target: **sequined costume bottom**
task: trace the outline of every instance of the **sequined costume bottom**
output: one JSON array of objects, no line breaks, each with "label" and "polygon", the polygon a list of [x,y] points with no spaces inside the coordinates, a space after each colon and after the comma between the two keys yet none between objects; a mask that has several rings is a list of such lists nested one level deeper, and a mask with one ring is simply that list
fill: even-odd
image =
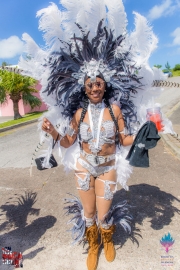
[{"label": "sequined costume bottom", "polygon": [[[115,166],[93,166],[86,161],[81,158],[78,158],[78,162],[81,166],[87,170],[87,172],[82,172],[76,171],[75,176],[76,174],[78,185],[77,189],[81,190],[86,191],[90,189],[90,180],[91,174],[95,179],[95,181],[102,181],[104,184],[104,196],[98,196],[96,197],[103,198],[106,200],[112,200],[113,198],[114,193],[117,191],[117,183],[113,181],[101,179],[100,180],[99,176],[112,170],[115,169]],[[113,191],[111,190],[111,186],[109,185],[115,185],[115,187]]]}]

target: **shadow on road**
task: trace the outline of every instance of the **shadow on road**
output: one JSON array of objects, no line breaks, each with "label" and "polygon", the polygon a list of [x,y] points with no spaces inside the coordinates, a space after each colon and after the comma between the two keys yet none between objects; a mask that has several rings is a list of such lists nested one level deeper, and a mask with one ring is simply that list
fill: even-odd
[{"label": "shadow on road", "polygon": [[[169,193],[160,190],[157,186],[152,186],[147,184],[131,185],[128,192],[122,189],[116,193],[113,200],[113,204],[126,200],[130,206],[129,212],[133,216],[132,227],[132,231],[130,235],[125,233],[122,227],[117,227],[116,232],[113,237],[115,245],[122,247],[129,238],[134,243],[139,244],[138,238],[141,237],[141,232],[137,225],[142,225],[144,220],[147,218],[152,229],[159,230],[165,226],[170,224],[175,213],[180,214],[180,210],[172,204],[176,202],[180,203],[178,199]],[[0,225],[0,242],[2,246],[11,246],[16,251],[21,251],[22,253],[36,245],[41,237],[42,237],[49,228],[53,227],[57,220],[54,216],[49,215],[44,217],[40,217],[32,221],[31,224],[27,225],[27,219],[29,215],[39,216],[40,209],[33,208],[33,206],[36,201],[37,193],[29,192],[22,196],[18,197],[14,203],[10,202],[14,199],[10,197],[8,202],[0,207],[2,213],[6,214],[6,221]],[[37,249],[28,253],[23,257],[30,259],[35,257],[38,252],[42,251],[45,247],[37,247]]]},{"label": "shadow on road", "polygon": [[[18,200],[14,201],[9,201],[4,205],[3,205],[0,207],[1,211],[5,213],[8,221],[4,222],[4,224],[0,225],[0,230],[7,229],[13,226],[14,227],[22,228],[26,226],[28,224],[26,223],[28,215],[34,215],[38,216],[40,211],[40,209],[38,209],[32,208],[36,201],[37,193],[29,192],[25,192],[25,193],[24,197],[22,194],[20,197],[16,198]],[[9,198],[9,200],[12,200],[14,198]]]},{"label": "shadow on road", "polygon": [[139,246],[138,237],[141,237],[140,229],[136,226],[142,225],[144,219],[148,218],[148,223],[149,221],[151,227],[155,230],[160,230],[165,226],[170,224],[175,213],[180,214],[180,210],[174,206],[173,207],[173,202],[176,201],[180,203],[178,199],[169,193],[162,191],[157,187],[146,184],[141,184],[137,185],[133,185],[129,187],[129,191],[121,190],[116,193],[113,200],[113,204],[115,204],[121,200],[126,200],[130,206],[130,213],[133,217],[132,226],[132,231],[130,235],[124,233],[124,230],[120,227],[118,227],[114,236],[114,241],[116,245],[123,246],[126,241],[129,238]]},{"label": "shadow on road", "polygon": [[[45,234],[46,230],[54,226],[57,219],[53,216],[48,215],[44,217],[40,217],[34,220],[33,220],[31,224],[27,225],[27,221],[28,215],[33,215],[38,216],[41,209],[36,209],[32,207],[36,201],[37,193],[29,192],[22,196],[15,198],[14,204],[11,203],[13,198],[9,198],[10,201],[0,207],[1,213],[6,215],[6,221],[0,224],[0,233],[1,231],[0,239],[1,247],[6,246],[11,246],[13,251],[22,252],[22,253],[36,245],[41,237]],[[45,247],[41,247],[37,249],[28,253],[23,257],[30,259],[35,257],[38,252],[42,251]],[[12,228],[16,228],[13,231]],[[4,234],[1,233],[4,231]]]}]

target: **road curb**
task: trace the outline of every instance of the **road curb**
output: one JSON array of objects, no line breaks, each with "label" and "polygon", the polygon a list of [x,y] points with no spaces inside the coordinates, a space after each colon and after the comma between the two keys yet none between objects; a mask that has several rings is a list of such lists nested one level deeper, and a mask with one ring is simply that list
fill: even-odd
[{"label": "road curb", "polygon": [[166,115],[167,118],[169,118],[174,112],[176,110],[180,107],[180,100],[179,102],[175,104],[172,108],[167,111],[165,115]]},{"label": "road curb", "polygon": [[[180,160],[180,139],[178,134],[173,135],[173,134],[168,133],[166,134],[160,134],[161,137],[166,146],[174,153],[176,157]],[[166,114],[165,114],[168,119],[180,106],[180,102],[178,101],[171,109],[166,112]]]},{"label": "road curb", "polygon": [[161,138],[168,148],[170,148],[170,150],[174,153],[176,157],[180,160],[180,143],[179,139],[176,139],[173,135],[169,134],[160,134]]},{"label": "road curb", "polygon": [[38,122],[39,117],[38,119],[37,117],[37,119],[35,119],[24,122],[11,126],[2,128],[0,128],[0,133],[3,132],[13,129],[23,126],[37,122]]}]

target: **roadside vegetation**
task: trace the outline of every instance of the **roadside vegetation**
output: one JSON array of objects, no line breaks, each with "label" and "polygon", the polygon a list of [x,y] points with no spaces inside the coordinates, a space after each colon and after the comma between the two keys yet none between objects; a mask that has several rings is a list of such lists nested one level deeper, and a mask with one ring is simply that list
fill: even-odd
[{"label": "roadside vegetation", "polygon": [[32,110],[36,107],[40,107],[42,103],[40,99],[33,95],[33,94],[39,92],[36,88],[37,81],[34,79],[30,77],[21,75],[20,72],[21,72],[18,68],[14,68],[3,66],[0,69],[0,103],[2,104],[7,102],[8,97],[12,100],[13,104],[14,116],[14,120],[18,119],[22,117],[19,112],[18,102],[22,99],[24,103],[25,104],[29,104]]},{"label": "roadside vegetation", "polygon": [[32,112],[34,113],[29,113],[23,116],[23,117],[16,120],[12,120],[2,123],[0,123],[0,128],[3,128],[16,125],[17,124],[25,122],[32,120],[37,119],[44,113],[42,112]]},{"label": "roadside vegetation", "polygon": [[180,76],[180,70],[175,70],[177,71],[171,70],[173,77],[175,77]]},{"label": "roadside vegetation", "polygon": [[[168,62],[165,64],[165,69],[163,69],[161,70],[165,73],[170,72],[172,73],[172,77],[175,77],[180,76],[180,64],[176,64],[174,68],[171,68],[171,67]],[[160,69],[162,68],[162,65],[158,64],[153,66],[156,67]]]}]

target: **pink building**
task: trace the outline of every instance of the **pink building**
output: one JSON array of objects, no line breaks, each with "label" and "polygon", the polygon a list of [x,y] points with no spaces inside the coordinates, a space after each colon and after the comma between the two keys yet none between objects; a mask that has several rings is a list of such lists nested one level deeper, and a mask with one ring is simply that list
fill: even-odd
[{"label": "pink building", "polygon": [[[19,112],[22,116],[28,113],[36,111],[43,111],[47,110],[46,104],[42,103],[41,107],[37,107],[32,110],[31,111],[31,107],[28,105],[23,104],[23,102],[21,99],[19,102]],[[8,98],[7,102],[8,103],[0,104],[0,116],[14,116],[13,108],[13,104],[12,100]],[[34,93],[33,95],[39,97],[37,98],[41,99],[40,96],[39,91],[38,93]],[[38,90],[42,89],[41,88],[41,86],[39,83],[36,88]]]}]

